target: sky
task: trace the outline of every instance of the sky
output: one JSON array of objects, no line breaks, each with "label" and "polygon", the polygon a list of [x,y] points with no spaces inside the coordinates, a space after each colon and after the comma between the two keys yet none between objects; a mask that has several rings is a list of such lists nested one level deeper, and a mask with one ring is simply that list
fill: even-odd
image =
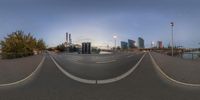
[{"label": "sky", "polygon": [[165,47],[170,43],[171,39],[171,29],[170,22],[175,22],[174,31],[174,41],[175,45],[180,45],[185,47],[192,48],[200,47],[200,27],[199,29],[200,23],[200,1],[198,0],[0,0],[0,38],[1,40],[8,34],[17,30],[22,30],[26,33],[32,33],[35,37],[39,38],[43,38],[49,47],[55,46],[64,42],[65,42],[65,33],[67,32],[72,34],[72,43],[79,43],[87,41],[91,41],[93,46],[106,47],[108,44],[110,47],[114,46],[114,41],[113,36],[116,35],[117,37],[117,45],[120,45],[120,41],[127,41],[128,39],[132,39],[136,41],[138,37],[142,37],[145,41],[145,46],[150,48],[151,42],[162,41]]}]

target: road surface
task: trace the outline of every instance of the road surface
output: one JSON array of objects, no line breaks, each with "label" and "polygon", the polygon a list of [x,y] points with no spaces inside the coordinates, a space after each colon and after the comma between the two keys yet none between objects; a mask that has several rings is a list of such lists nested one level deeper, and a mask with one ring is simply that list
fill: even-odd
[{"label": "road surface", "polygon": [[107,79],[119,76],[120,75],[127,72],[129,70],[139,61],[144,53],[136,54],[132,53],[128,54],[108,55],[103,56],[101,55],[71,55],[63,53],[58,55],[54,54],[53,56],[60,65],[63,68],[68,72],[74,75],[85,79],[96,80],[100,80]]},{"label": "road surface", "polygon": [[69,78],[62,73],[56,66],[48,55],[47,55],[42,67],[41,71],[37,74],[35,78],[26,84],[17,87],[9,88],[0,88],[0,100],[200,100],[199,90],[191,90],[173,86],[164,82],[156,72],[154,67],[150,59],[150,56],[147,54],[142,61],[138,68],[127,77],[119,81],[113,83],[100,85],[98,84],[86,84],[75,81]]}]

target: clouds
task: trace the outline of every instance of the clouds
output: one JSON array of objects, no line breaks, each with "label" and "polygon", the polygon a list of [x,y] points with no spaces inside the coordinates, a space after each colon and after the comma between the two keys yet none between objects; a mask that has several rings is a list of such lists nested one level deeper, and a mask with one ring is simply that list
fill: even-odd
[{"label": "clouds", "polygon": [[73,35],[73,40],[78,41],[79,37],[83,35],[83,38],[91,38],[97,41],[96,43],[104,42],[100,44],[107,44],[105,43],[111,44],[113,34],[116,33],[119,35],[119,40],[126,40],[130,38],[137,40],[137,37],[141,36],[145,39],[147,46],[151,41],[160,40],[164,41],[164,44],[167,45],[170,41],[170,27],[169,23],[174,20],[175,24],[175,41],[186,47],[197,47],[196,41],[198,44],[200,35],[198,26],[200,26],[200,15],[199,10],[200,0],[122,0],[56,0],[0,0],[0,33],[8,33],[20,29],[24,30],[27,32],[32,32],[36,33],[37,37],[43,37],[47,41],[49,45],[55,45],[64,41],[65,32],[71,32]]}]

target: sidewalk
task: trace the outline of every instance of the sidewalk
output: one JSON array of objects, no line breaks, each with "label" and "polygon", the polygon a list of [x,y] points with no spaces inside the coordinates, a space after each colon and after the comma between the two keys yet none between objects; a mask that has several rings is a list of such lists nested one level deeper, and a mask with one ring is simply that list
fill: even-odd
[{"label": "sidewalk", "polygon": [[37,55],[28,57],[22,58],[20,58],[8,60],[4,60],[0,59],[0,84],[5,84],[15,82],[25,78],[31,74],[37,67],[41,61],[43,57],[43,55]]},{"label": "sidewalk", "polygon": [[194,60],[187,60],[175,57],[173,57],[157,53],[153,52],[151,52],[151,54],[155,60],[156,62],[163,71],[164,72],[170,77],[175,80],[186,83],[195,84],[200,84],[200,61]]}]

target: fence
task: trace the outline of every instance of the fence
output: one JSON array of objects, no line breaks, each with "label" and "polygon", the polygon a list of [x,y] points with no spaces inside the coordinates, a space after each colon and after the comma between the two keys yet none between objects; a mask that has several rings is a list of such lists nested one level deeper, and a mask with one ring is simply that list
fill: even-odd
[{"label": "fence", "polygon": [[200,58],[200,52],[186,52],[184,53],[183,53],[181,57],[185,59],[190,59],[194,60],[195,59]]}]

